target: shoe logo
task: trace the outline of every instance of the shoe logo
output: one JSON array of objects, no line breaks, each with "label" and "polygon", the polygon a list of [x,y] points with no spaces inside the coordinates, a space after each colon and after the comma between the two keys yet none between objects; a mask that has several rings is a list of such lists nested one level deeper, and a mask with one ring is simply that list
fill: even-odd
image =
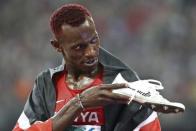
[{"label": "shoe logo", "polygon": [[[146,93],[139,90],[137,90],[137,94],[138,93],[146,97],[150,97],[151,95],[151,93],[149,91]],[[134,91],[137,89],[134,89],[130,87],[128,87]]]},{"label": "shoe logo", "polygon": [[137,91],[138,93],[146,97],[150,97],[151,95],[151,93],[149,92],[145,93],[141,91]]}]

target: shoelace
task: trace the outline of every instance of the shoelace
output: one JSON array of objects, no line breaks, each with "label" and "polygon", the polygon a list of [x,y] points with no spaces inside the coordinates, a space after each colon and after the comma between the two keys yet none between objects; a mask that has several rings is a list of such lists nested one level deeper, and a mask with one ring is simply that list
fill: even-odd
[{"label": "shoelace", "polygon": [[138,90],[139,89],[136,89],[130,99],[130,102],[134,99],[136,94]]}]

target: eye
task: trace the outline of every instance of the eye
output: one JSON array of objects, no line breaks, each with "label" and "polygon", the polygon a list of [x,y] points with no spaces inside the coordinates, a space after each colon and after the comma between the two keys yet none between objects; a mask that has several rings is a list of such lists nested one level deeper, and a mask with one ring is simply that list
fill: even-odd
[{"label": "eye", "polygon": [[98,39],[97,35],[96,37],[95,37],[89,42],[92,44],[97,43]]},{"label": "eye", "polygon": [[74,50],[81,50],[86,48],[86,44],[81,43],[73,47]]}]

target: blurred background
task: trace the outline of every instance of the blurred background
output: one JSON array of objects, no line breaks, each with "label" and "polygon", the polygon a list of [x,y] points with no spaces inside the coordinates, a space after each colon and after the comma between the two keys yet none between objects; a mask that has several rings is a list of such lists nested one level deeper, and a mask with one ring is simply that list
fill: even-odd
[{"label": "blurred background", "polygon": [[56,1],[52,0],[1,0],[0,3],[0,106],[0,131],[8,131],[13,128],[22,110],[30,90],[35,79],[39,72],[47,68],[56,66],[60,64],[62,58],[60,54],[56,53],[50,44],[50,40],[52,36],[49,25],[49,18],[51,13],[58,7],[64,3],[80,3],[84,5],[91,11],[97,27],[101,40],[102,46],[114,54],[128,64],[131,68],[135,70],[142,79],[153,78],[161,81],[166,88],[161,93],[170,100],[177,101],[184,103],[186,107],[186,112],[178,114],[159,114],[163,131],[196,131],[196,122],[196,60],[196,0],[152,0],[148,1],[144,0],[90,0],[86,1],[72,0],[60,0]]}]

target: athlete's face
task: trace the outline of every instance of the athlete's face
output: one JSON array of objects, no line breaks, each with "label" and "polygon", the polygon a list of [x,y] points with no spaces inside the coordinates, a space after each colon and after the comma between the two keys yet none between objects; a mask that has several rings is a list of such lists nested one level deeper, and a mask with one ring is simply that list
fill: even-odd
[{"label": "athlete's face", "polygon": [[95,70],[97,68],[98,64],[99,47],[100,43],[99,39],[94,23],[92,19],[88,17],[86,21],[81,25],[78,27],[72,27],[67,25],[63,25],[62,28],[62,34],[60,40],[58,40],[60,53],[61,51],[66,62],[66,67],[68,71],[75,74],[75,73],[80,74],[89,74]]}]

